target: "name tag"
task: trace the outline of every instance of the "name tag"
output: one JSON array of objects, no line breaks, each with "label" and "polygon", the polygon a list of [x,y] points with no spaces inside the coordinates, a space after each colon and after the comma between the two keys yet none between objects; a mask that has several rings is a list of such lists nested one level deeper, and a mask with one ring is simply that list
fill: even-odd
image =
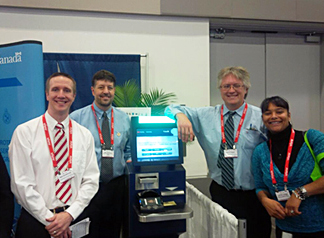
[{"label": "name tag", "polygon": [[227,149],[225,150],[224,151],[224,157],[227,158],[237,158],[238,156],[237,149]]},{"label": "name tag", "polygon": [[286,201],[290,198],[290,194],[288,190],[282,190],[284,191],[275,192],[276,196],[279,202],[280,201]]},{"label": "name tag", "polygon": [[102,149],[102,158],[114,158],[114,150],[104,149]]},{"label": "name tag", "polygon": [[60,182],[62,183],[71,179],[74,178],[75,175],[74,174],[72,170],[70,169],[62,172],[58,175],[57,175]]}]

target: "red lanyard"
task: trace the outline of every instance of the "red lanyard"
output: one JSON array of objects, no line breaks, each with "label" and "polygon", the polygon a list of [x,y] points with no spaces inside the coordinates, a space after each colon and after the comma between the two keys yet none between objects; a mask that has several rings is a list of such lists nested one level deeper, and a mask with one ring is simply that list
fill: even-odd
[{"label": "red lanyard", "polygon": [[[93,104],[91,106],[96,122],[98,130],[99,136],[100,141],[102,145],[105,144],[103,138],[99,123],[97,118]],[[114,118],[113,107],[111,110],[111,137],[110,135],[111,141],[111,145],[114,145]]]},{"label": "red lanyard", "polygon": [[[54,151],[49,134],[48,127],[45,116],[45,114],[43,114],[42,119],[43,125],[47,143],[52,161],[53,165],[53,167],[57,169],[57,162],[56,160]],[[69,121],[69,151],[68,164],[68,168],[71,169],[72,167],[72,152],[73,148],[72,135],[72,122],[70,118]]]},{"label": "red lanyard", "polygon": [[[285,164],[284,175],[284,183],[287,184],[288,182],[288,181],[289,163],[291,155],[291,153],[294,141],[295,133],[295,132],[291,127],[291,133],[289,141],[288,149],[287,150],[287,155]],[[271,140],[269,140],[270,158],[270,172],[272,180],[272,182],[274,186],[277,184],[274,174],[273,164],[272,155],[272,144]]]},{"label": "red lanyard", "polygon": [[[241,129],[242,126],[245,118],[248,106],[247,102],[244,108],[242,116],[239,123],[235,138],[234,143],[234,144],[238,142],[239,137]],[[222,142],[225,143],[226,143],[226,140],[224,130],[224,125],[223,112],[224,108],[222,104],[221,111],[221,130]]]}]

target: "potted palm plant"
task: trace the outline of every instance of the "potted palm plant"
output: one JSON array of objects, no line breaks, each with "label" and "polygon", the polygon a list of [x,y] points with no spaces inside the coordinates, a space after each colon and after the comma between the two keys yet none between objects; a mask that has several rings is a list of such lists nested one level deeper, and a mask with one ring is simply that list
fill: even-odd
[{"label": "potted palm plant", "polygon": [[142,93],[139,87],[134,80],[127,80],[124,84],[120,86],[116,86],[116,89],[114,101],[114,105],[117,107],[151,107],[151,115],[156,116],[164,114],[165,107],[172,103],[176,102],[176,95],[173,93],[166,93],[162,90],[157,89],[155,88],[150,90],[149,93]]}]

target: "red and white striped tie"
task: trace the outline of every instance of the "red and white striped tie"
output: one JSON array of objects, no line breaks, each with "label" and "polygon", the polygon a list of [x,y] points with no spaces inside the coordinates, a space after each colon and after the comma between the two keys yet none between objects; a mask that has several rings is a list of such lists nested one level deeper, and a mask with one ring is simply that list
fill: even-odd
[{"label": "red and white striped tie", "polygon": [[[63,124],[59,123],[55,126],[56,132],[54,142],[54,148],[55,156],[57,163],[58,170],[61,172],[66,170],[68,166],[68,146],[67,139],[65,135],[64,128]],[[58,176],[58,171],[56,171],[55,174],[56,178],[55,182],[56,192],[56,197],[60,199],[62,202],[66,204],[68,202],[72,195],[71,182],[71,180],[66,181],[62,183],[59,180],[57,174]]]}]

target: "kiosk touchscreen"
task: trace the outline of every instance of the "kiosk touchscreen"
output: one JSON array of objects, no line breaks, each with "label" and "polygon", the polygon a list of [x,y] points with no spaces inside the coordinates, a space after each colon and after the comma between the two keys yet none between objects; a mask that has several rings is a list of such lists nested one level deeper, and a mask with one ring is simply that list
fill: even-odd
[{"label": "kiosk touchscreen", "polygon": [[167,117],[154,116],[150,117],[133,117],[132,120],[131,144],[132,162],[135,167],[154,165],[158,165],[183,164],[183,155],[182,142],[178,138],[178,129],[175,121]]},{"label": "kiosk touchscreen", "polygon": [[192,210],[186,206],[185,187],[185,170],[182,166],[183,160],[183,151],[182,142],[178,137],[177,122],[165,116],[140,116],[131,118],[131,151],[132,163],[127,164],[128,173],[128,210],[129,214],[125,234],[129,237],[151,237],[166,236],[183,233],[186,229],[186,218],[192,217]]}]

